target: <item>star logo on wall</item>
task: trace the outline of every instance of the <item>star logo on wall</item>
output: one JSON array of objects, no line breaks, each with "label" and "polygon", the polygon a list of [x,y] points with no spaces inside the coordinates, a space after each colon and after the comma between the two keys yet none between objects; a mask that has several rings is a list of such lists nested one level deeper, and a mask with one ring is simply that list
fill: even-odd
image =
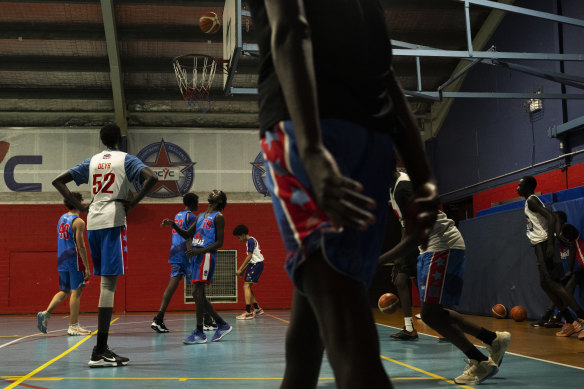
[{"label": "star logo on wall", "polygon": [[146,165],[153,169],[159,180],[151,190],[149,194],[155,197],[171,197],[183,195],[184,187],[181,191],[181,178],[188,173],[196,162],[192,162],[188,159],[180,161],[173,160],[170,155],[175,154],[179,155],[175,149],[178,146],[170,144],[167,145],[162,138],[160,146],[154,162],[145,162]]}]

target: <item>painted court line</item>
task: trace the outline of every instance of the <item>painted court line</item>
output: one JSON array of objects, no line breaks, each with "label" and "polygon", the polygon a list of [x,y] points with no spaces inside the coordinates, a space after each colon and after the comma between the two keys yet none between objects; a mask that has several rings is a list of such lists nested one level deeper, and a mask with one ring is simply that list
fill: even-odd
[{"label": "painted court line", "polygon": [[[68,354],[82,344],[88,340],[97,333],[97,330],[86,336],[81,340],[67,350],[56,357],[47,362],[31,372],[17,380],[4,389],[10,389],[15,387],[36,374],[60,359],[64,356]],[[109,323],[112,324],[120,318],[116,318]]]}]

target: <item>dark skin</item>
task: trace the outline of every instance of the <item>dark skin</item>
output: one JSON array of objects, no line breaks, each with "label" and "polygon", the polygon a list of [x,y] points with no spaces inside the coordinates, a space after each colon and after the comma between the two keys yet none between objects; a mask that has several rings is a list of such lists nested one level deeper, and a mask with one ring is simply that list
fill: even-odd
[{"label": "dark skin", "polygon": [[[140,174],[143,179],[143,184],[140,191],[130,199],[117,199],[116,201],[123,203],[126,215],[143,199],[157,182],[158,178],[150,168],[147,167],[142,169]],[[69,200],[80,212],[87,213],[89,209],[89,206],[78,201],[71,193],[67,186],[69,182],[73,181],[73,178],[69,172],[65,171],[53,180],[52,184],[61,194],[65,198]],[[105,145],[112,150],[120,150],[121,138],[120,136],[114,145]]]},{"label": "dark skin", "polygon": [[535,193],[531,188],[528,187],[525,181],[522,179],[518,182],[517,193],[527,200],[528,207],[531,211],[539,214],[546,218],[547,224],[547,239],[548,243],[545,254],[549,258],[554,256],[554,231],[556,224],[556,222],[554,214],[542,205],[543,204],[534,197],[528,198]]},{"label": "dark skin", "polygon": [[[322,140],[317,98],[316,81],[312,53],[312,44],[302,2],[301,0],[291,1],[265,0],[266,9],[272,31],[272,50],[273,61],[293,124],[300,157],[313,187],[313,195],[317,204],[337,226],[350,226],[364,230],[376,221],[372,211],[377,207],[374,200],[361,194],[363,188],[360,183],[341,175],[337,163],[323,144]],[[414,195],[407,212],[406,219],[409,232],[416,237],[423,246],[427,245],[428,235],[435,221],[438,207],[438,195],[436,186],[428,165],[418,127],[392,70],[386,81],[387,87],[394,103],[399,124],[394,139],[396,147],[403,157],[414,187]]]},{"label": "dark skin", "polygon": [[[224,239],[224,231],[225,221],[223,215],[220,213],[215,216],[214,224],[215,222],[215,232],[216,238],[215,242],[208,246],[201,248],[193,248],[191,247],[187,248],[186,253],[188,257],[196,256],[205,252],[211,252],[221,247],[222,247]],[[187,241],[193,238],[196,231],[196,223],[190,226],[188,230],[182,229],[169,219],[164,219],[162,225],[172,226],[177,233]],[[209,214],[220,210],[221,205],[218,201],[218,194],[212,193],[209,197],[209,206],[205,213],[205,217]]]}]

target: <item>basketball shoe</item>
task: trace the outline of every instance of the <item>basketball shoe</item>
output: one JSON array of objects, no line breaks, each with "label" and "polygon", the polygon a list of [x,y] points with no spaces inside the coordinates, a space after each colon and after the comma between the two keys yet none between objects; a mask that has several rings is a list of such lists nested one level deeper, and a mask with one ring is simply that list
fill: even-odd
[{"label": "basketball shoe", "polygon": [[168,333],[169,331],[167,327],[165,326],[164,322],[156,317],[154,317],[152,322],[151,324],[151,328],[155,331],[159,333]]},{"label": "basketball shoe", "polygon": [[103,352],[98,354],[96,351],[97,347],[98,346],[94,346],[92,354],[91,359],[88,363],[89,367],[95,368],[96,367],[115,367],[124,366],[129,363],[129,358],[123,357],[116,354],[107,347]]},{"label": "basketball shoe", "polygon": [[259,309],[254,309],[253,312],[255,316],[263,315],[264,314],[264,310],[260,307]]},{"label": "basketball shoe", "polygon": [[247,312],[247,311],[237,316],[236,317],[237,320],[249,320],[254,318],[255,316],[255,312]]},{"label": "basketball shoe", "polygon": [[492,341],[491,345],[485,344],[486,349],[489,353],[489,356],[497,366],[501,365],[504,355],[510,343],[511,337],[511,333],[504,331],[502,332],[496,331],[496,338]]},{"label": "basketball shoe", "polygon": [[216,331],[217,329],[217,323],[215,322],[212,322],[208,323],[204,323],[203,330],[206,331]]},{"label": "basketball shoe", "polygon": [[468,360],[468,364],[467,367],[462,374],[454,379],[455,384],[468,385],[476,385],[493,376],[498,373],[498,368],[494,361],[490,357],[488,360],[480,362],[476,360]]},{"label": "basketball shoe", "polygon": [[222,325],[219,325],[215,333],[212,338],[212,342],[218,341],[221,339],[230,332],[232,331],[232,326],[231,326],[227,323],[226,323]]},{"label": "basketball shoe", "polygon": [[195,329],[190,336],[183,340],[184,345],[185,344],[199,344],[206,343],[207,341],[207,336],[202,332],[197,329]]},{"label": "basketball shoe", "polygon": [[71,325],[68,327],[68,331],[67,332],[69,336],[83,336],[91,334],[91,331],[90,331],[79,326],[78,322],[77,324]]},{"label": "basketball shoe", "polygon": [[46,334],[47,332],[47,327],[48,321],[50,317],[50,313],[46,312],[38,312],[37,317],[37,327],[39,331]]},{"label": "basketball shoe", "polygon": [[389,337],[393,340],[398,340],[409,341],[418,340],[419,337],[417,332],[414,328],[413,331],[408,331],[404,328],[399,332],[393,334]]},{"label": "basketball shoe", "polygon": [[556,333],[555,335],[559,337],[569,337],[572,335],[581,331],[581,326],[579,322],[577,321],[572,322],[574,323],[565,323],[562,327],[561,331],[557,332]]}]

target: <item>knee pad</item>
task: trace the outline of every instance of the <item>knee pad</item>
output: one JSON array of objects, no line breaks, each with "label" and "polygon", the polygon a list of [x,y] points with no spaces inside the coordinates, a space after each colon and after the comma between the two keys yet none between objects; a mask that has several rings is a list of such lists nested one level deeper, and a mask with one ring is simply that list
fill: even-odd
[{"label": "knee pad", "polygon": [[103,308],[112,308],[114,304],[114,298],[115,290],[117,282],[117,276],[101,276],[101,282],[100,295],[98,307]]}]

